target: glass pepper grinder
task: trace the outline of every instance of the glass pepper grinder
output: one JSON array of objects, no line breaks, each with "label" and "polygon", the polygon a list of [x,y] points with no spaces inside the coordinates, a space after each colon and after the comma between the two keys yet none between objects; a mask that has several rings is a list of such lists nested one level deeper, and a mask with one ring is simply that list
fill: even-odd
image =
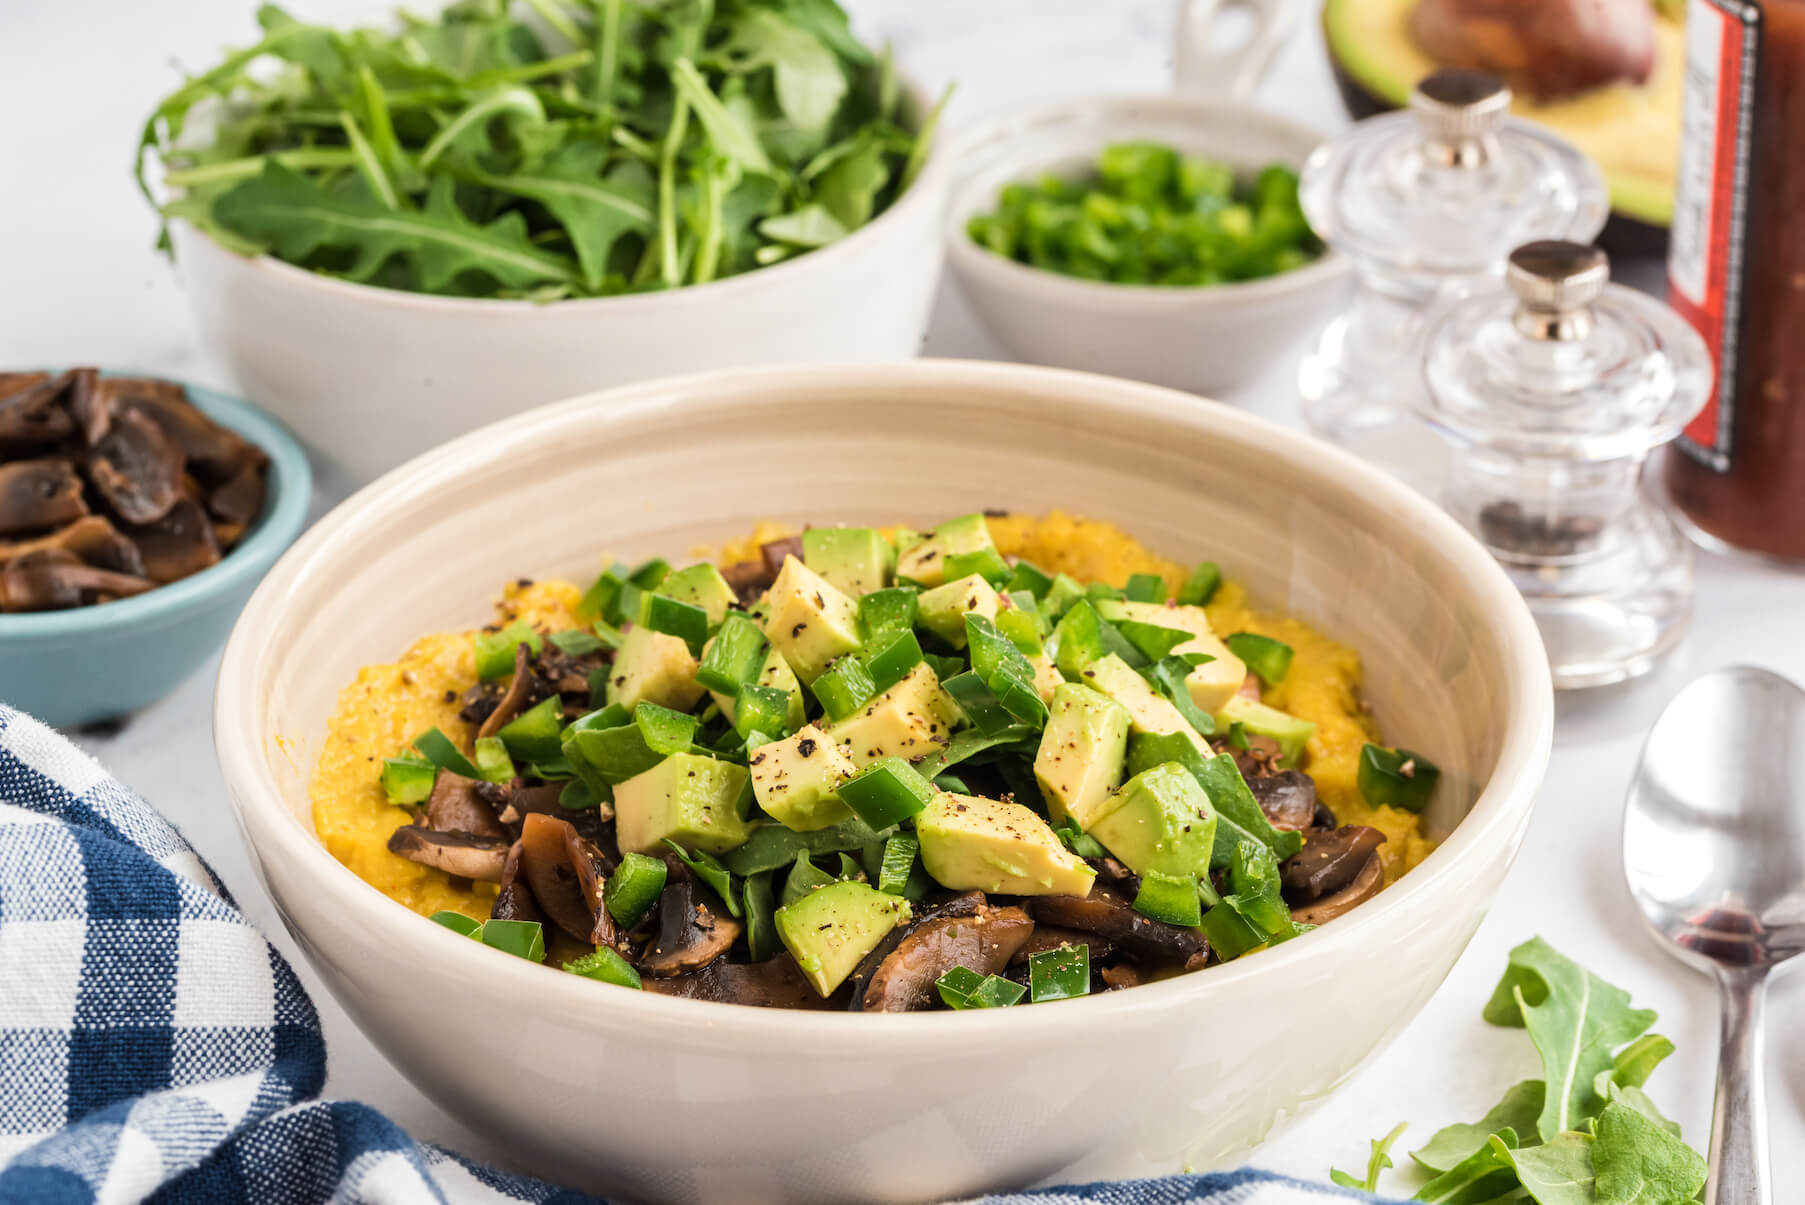
[{"label": "glass pepper grinder", "polygon": [[1608,192],[1598,168],[1570,144],[1543,128],[1508,116],[1512,93],[1500,80],[1482,73],[1448,69],[1429,74],[1414,90],[1408,111],[1382,115],[1360,123],[1314,151],[1301,173],[1300,202],[1315,232],[1354,263],[1357,287],[1350,309],[1331,323],[1301,364],[1299,378],[1303,415],[1310,428],[1429,493],[1438,487],[1446,450],[1416,419],[1410,394],[1418,388],[1422,316],[1444,292],[1468,289],[1499,273],[1511,248],[1534,238],[1594,239],[1608,218]]},{"label": "glass pepper grinder", "polygon": [[1602,250],[1570,242],[1541,240],[1511,253],[1502,283],[1443,306],[1426,321],[1419,413],[1453,447],[1443,504],[1499,558],[1537,619],[1559,689],[1608,684],[1645,672],[1682,637],[1689,621],[1693,591],[1691,546],[1641,482],[1649,453],[1671,441],[1704,405],[1711,386],[1713,364],[1702,340],[1681,316],[1647,295],[1609,283],[1609,262]]}]

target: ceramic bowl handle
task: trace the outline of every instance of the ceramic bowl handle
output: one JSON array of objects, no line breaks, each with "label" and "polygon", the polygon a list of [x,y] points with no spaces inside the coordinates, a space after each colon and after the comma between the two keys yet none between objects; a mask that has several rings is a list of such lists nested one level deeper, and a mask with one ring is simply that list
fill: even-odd
[{"label": "ceramic bowl handle", "polygon": [[[1175,51],[1175,90],[1180,94],[1233,102],[1247,102],[1266,75],[1274,57],[1297,23],[1303,0],[1180,0]],[[1242,8],[1252,19],[1252,32],[1239,44],[1220,50],[1211,48],[1211,27],[1225,9]]]}]

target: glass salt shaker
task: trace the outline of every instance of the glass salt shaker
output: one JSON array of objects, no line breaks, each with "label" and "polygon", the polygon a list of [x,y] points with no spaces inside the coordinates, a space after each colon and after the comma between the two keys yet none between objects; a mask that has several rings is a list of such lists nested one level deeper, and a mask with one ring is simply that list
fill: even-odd
[{"label": "glass salt shaker", "polygon": [[1498,557],[1524,596],[1541,629],[1558,689],[1614,683],[1646,672],[1683,637],[1690,618],[1693,589],[1691,545],[1642,483],[1649,453],[1671,441],[1702,408],[1711,389],[1712,363],[1705,344],[1681,316],[1645,294],[1610,284],[1605,253],[1577,243],[1541,240],[1511,253],[1503,282],[1439,308],[1425,323],[1420,415],[1453,447],[1443,504]]},{"label": "glass salt shaker", "polygon": [[1410,394],[1419,387],[1421,318],[1438,298],[1470,289],[1499,273],[1511,248],[1534,238],[1594,239],[1608,218],[1608,192],[1598,168],[1570,144],[1543,128],[1508,116],[1511,90],[1495,78],[1475,71],[1439,70],[1420,81],[1407,111],[1370,118],[1317,149],[1301,171],[1300,200],[1312,227],[1331,247],[1353,259],[1358,286],[1350,309],[1328,326],[1299,369],[1303,416],[1314,432],[1389,470],[1426,493],[1435,491],[1445,464],[1445,449],[1416,419]]}]

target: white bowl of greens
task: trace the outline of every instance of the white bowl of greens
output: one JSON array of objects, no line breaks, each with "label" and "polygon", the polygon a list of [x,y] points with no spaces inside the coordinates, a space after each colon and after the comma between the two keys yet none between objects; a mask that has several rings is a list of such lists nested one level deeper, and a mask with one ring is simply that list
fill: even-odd
[{"label": "white bowl of greens", "polygon": [[557,396],[681,371],[771,362],[905,358],[918,351],[937,279],[945,175],[934,145],[935,110],[879,56],[856,41],[835,3],[650,8],[618,2],[466,0],[429,19],[401,15],[393,26],[345,31],[300,23],[269,7],[259,14],[263,37],[164,98],[146,125],[139,171],[155,159],[170,239],[202,337],[248,393],[282,416],[335,471],[361,481],[446,438]]}]

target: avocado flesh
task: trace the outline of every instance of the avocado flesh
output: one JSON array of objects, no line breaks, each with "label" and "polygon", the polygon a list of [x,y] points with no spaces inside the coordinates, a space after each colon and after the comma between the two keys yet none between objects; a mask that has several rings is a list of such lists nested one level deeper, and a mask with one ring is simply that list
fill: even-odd
[{"label": "avocado flesh", "polygon": [[[1676,183],[1685,61],[1683,24],[1662,11],[1656,20],[1656,65],[1647,85],[1614,84],[1576,96],[1540,104],[1519,96],[1512,109],[1516,115],[1543,124],[1563,136],[1602,167],[1615,214],[1650,227],[1664,228],[1671,224]],[[1438,66],[1413,41],[1406,22],[1416,0],[1325,0],[1322,18],[1325,42],[1349,109],[1357,118],[1404,106],[1416,82]],[[1650,231],[1639,241],[1646,248]]]}]

